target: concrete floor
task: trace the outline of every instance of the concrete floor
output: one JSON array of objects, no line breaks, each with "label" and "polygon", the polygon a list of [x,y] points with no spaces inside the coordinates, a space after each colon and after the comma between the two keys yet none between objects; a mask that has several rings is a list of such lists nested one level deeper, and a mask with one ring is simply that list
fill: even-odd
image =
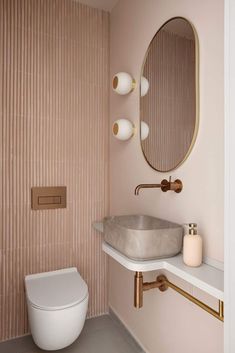
[{"label": "concrete floor", "polygon": [[[104,315],[96,318],[86,320],[84,328],[78,339],[73,344],[66,348],[55,352],[62,353],[144,353],[143,351],[122,324],[114,317],[109,315]],[[35,345],[31,337],[32,336],[26,336],[0,343],[0,353],[37,353],[48,352],[40,349]]]}]

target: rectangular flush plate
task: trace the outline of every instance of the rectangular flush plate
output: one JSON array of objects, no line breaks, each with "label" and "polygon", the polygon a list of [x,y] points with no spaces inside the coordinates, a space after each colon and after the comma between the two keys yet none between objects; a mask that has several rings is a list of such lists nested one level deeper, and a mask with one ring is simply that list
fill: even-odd
[{"label": "rectangular flush plate", "polygon": [[62,208],[66,208],[66,187],[62,186],[64,187],[32,187],[31,192],[31,207],[33,210],[52,209]]}]

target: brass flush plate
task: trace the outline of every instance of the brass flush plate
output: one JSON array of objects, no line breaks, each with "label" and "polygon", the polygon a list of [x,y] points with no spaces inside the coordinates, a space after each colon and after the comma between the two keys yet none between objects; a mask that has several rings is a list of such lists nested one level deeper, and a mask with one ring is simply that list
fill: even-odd
[{"label": "brass flush plate", "polygon": [[34,210],[53,209],[62,208],[66,208],[66,187],[62,186],[63,187],[32,187],[31,192],[31,208]]}]

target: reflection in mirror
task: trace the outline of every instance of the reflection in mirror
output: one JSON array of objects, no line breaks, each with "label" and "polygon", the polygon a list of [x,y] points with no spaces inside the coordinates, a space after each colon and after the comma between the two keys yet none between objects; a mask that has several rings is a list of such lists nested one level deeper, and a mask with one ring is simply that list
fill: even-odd
[{"label": "reflection in mirror", "polygon": [[141,134],[141,143],[143,152],[146,159],[150,166],[159,171],[164,172],[172,170],[181,164],[186,158],[190,152],[196,137],[198,125],[197,108],[197,68],[196,43],[195,32],[191,24],[186,20],[182,18],[174,18],[166,23],[156,34],[151,42],[146,55],[141,77],[140,106]]}]

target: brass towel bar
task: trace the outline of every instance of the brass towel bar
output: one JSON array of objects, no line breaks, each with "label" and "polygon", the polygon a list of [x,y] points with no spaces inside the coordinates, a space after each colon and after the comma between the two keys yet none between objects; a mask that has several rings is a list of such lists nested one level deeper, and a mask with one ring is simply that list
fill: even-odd
[{"label": "brass towel bar", "polygon": [[135,285],[134,306],[137,308],[141,308],[143,305],[143,292],[153,288],[157,288],[162,292],[166,291],[169,287],[171,288],[192,302],[204,310],[218,319],[223,322],[224,320],[224,308],[223,301],[219,300],[219,307],[218,311],[215,310],[187,292],[182,289],[169,281],[166,276],[162,275],[157,277],[156,281],[150,282],[143,282],[143,276],[142,272],[136,272],[135,277]]}]

